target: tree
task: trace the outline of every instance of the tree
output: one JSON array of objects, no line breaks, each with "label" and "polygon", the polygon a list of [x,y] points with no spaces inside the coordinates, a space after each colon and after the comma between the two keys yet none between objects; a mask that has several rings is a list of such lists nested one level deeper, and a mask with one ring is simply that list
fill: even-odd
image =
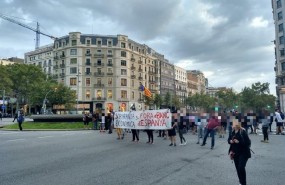
[{"label": "tree", "polygon": [[157,109],[159,109],[161,107],[163,100],[162,101],[162,96],[159,94],[155,94],[154,97],[154,104],[155,104]]},{"label": "tree", "polygon": [[170,107],[172,104],[172,100],[171,95],[168,91],[164,97],[164,101],[163,102],[166,107]]},{"label": "tree", "polygon": [[179,109],[180,108],[182,104],[178,96],[176,94],[173,98],[173,102],[172,100],[174,106],[175,106],[176,109]]},{"label": "tree", "polygon": [[0,85],[0,90],[5,90],[5,93],[9,94],[12,90],[12,87],[13,83],[11,79],[9,78],[9,74],[7,70],[7,66],[1,65],[0,66],[0,80],[1,78]]},{"label": "tree", "polygon": [[228,89],[224,90],[220,90],[216,93],[217,99],[218,97],[218,102],[219,106],[225,110],[228,110],[234,108],[236,105],[237,107],[239,103],[238,99],[239,101],[239,95],[236,93],[231,89]]}]

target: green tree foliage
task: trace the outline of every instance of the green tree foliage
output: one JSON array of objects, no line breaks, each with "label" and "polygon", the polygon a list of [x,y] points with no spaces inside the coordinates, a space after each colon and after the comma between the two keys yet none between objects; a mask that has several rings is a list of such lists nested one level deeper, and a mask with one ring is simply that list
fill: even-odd
[{"label": "green tree foliage", "polygon": [[197,93],[192,96],[188,97],[186,101],[187,105],[191,107],[194,110],[199,109],[203,109],[205,111],[209,111],[213,109],[215,105],[216,99],[209,96],[210,95],[204,94],[199,94]]},{"label": "green tree foliage", "polygon": [[155,104],[157,109],[159,109],[161,106],[163,102],[162,96],[159,94],[155,94],[154,97],[154,104]]},{"label": "green tree foliage", "polygon": [[12,87],[13,83],[11,79],[9,78],[9,74],[7,70],[6,71],[6,66],[0,65],[0,80],[1,78],[0,83],[0,90],[5,90],[7,94],[12,91]]},{"label": "green tree foliage", "polygon": [[239,95],[236,93],[231,89],[224,89],[226,90],[221,90],[216,93],[217,98],[218,102],[219,105],[222,109],[227,110],[234,108],[234,107],[239,105]]},{"label": "green tree foliage", "polygon": [[172,105],[172,98],[170,93],[168,91],[164,97],[163,102],[164,105],[168,107]]}]

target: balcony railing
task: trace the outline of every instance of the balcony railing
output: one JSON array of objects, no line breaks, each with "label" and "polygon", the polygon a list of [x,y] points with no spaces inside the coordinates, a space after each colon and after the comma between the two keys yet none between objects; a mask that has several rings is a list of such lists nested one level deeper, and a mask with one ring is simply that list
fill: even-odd
[{"label": "balcony railing", "polygon": [[65,58],[65,55],[60,55],[60,58]]},{"label": "balcony railing", "polygon": [[155,83],[157,82],[153,80],[149,80],[149,83]]},{"label": "balcony railing", "polygon": [[111,63],[107,63],[107,66],[113,66],[113,64]]},{"label": "balcony railing", "polygon": [[112,76],[113,74],[113,72],[108,72],[106,73],[108,76]]},{"label": "balcony railing", "polygon": [[92,64],[90,62],[86,62],[85,64],[86,66],[90,66]]},{"label": "balcony railing", "polygon": [[58,56],[54,56],[55,61],[56,60],[60,58]]},{"label": "balcony railing", "polygon": [[138,69],[139,72],[143,72],[143,69],[141,68]]},{"label": "balcony railing", "polygon": [[104,97],[96,97],[91,99],[94,101],[106,101],[106,98]]},{"label": "balcony railing", "polygon": [[151,75],[155,75],[155,72],[153,71],[149,71],[147,72]]},{"label": "balcony railing", "polygon": [[132,57],[131,60],[133,62],[135,62],[135,58]]},{"label": "balcony railing", "polygon": [[107,57],[113,57],[113,54],[107,54]]},{"label": "balcony railing", "polygon": [[139,80],[143,80],[143,77],[138,77]]},{"label": "balcony railing", "polygon": [[60,73],[60,77],[64,77],[65,75],[65,73]]},{"label": "balcony railing", "polygon": [[135,79],[136,77],[136,75],[131,75],[131,79]]},{"label": "balcony railing", "polygon": [[141,59],[140,61],[139,59],[138,64],[142,64],[143,63]]},{"label": "balcony railing", "polygon": [[65,64],[60,64],[60,68],[64,68],[65,66]]},{"label": "balcony railing", "polygon": [[90,72],[85,72],[85,75],[92,75],[92,73]]},{"label": "balcony railing", "polygon": [[91,56],[91,53],[85,53],[85,56]]},{"label": "balcony railing", "polygon": [[94,88],[104,88],[104,84],[98,83],[100,84],[94,84]]},{"label": "balcony railing", "polygon": [[103,67],[104,65],[104,63],[94,63],[94,66],[97,67]]},{"label": "balcony railing", "polygon": [[136,67],[132,66],[131,65],[131,70],[136,70]]},{"label": "balcony railing", "polygon": [[104,58],[104,54],[94,54],[94,57],[97,58]]},{"label": "balcony railing", "polygon": [[97,76],[104,76],[104,72],[95,72],[94,75]]},{"label": "balcony railing", "polygon": [[54,69],[58,69],[60,67],[58,65],[54,65],[53,67]]}]

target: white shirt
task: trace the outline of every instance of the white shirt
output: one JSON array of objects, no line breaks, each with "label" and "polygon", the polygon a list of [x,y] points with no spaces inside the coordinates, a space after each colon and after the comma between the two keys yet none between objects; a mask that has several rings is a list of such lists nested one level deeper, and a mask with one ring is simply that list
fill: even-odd
[{"label": "white shirt", "polygon": [[283,121],[279,112],[275,112],[275,116],[278,122],[283,122]]}]

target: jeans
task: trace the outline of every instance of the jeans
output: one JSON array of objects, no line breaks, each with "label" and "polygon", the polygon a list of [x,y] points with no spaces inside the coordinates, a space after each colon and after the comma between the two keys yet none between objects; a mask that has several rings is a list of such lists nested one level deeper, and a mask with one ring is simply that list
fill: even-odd
[{"label": "jeans", "polygon": [[245,167],[248,160],[247,156],[246,158],[242,153],[241,155],[239,155],[235,157],[234,158],[234,162],[236,169],[240,184],[242,185],[246,185],[246,172]]},{"label": "jeans", "polygon": [[206,143],[207,138],[210,133],[211,139],[211,147],[214,147],[215,141],[215,130],[213,129],[208,129],[207,128],[206,133],[204,137],[203,143],[201,144],[205,145]]},{"label": "jeans", "polygon": [[200,142],[200,138],[203,138],[205,133],[205,129],[202,127],[198,126],[197,129],[198,142],[197,140],[198,144]]},{"label": "jeans", "polygon": [[22,131],[22,122],[18,122],[19,129]]}]

